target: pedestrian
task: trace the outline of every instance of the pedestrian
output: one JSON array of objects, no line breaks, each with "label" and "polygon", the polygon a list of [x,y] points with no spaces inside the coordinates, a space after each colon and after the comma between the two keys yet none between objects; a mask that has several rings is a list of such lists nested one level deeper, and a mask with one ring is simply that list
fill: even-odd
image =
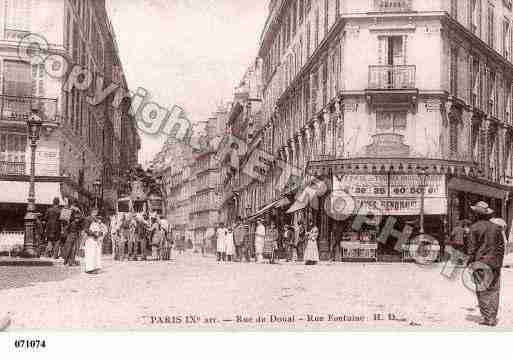
[{"label": "pedestrian", "polygon": [[228,262],[232,262],[233,259],[235,254],[235,248],[234,239],[233,226],[231,226],[226,229],[225,244],[225,246],[226,258]]},{"label": "pedestrian", "polygon": [[[240,235],[243,239],[242,252],[242,256],[244,257],[245,261],[249,263],[250,262],[253,255],[253,251],[254,245],[252,238],[252,236],[250,236],[249,225],[245,223],[241,222],[241,223],[238,228],[239,228]],[[241,260],[242,262],[242,257]]]},{"label": "pedestrian", "polygon": [[303,261],[304,259],[305,242],[306,230],[301,220],[300,219],[297,223],[295,230],[295,243],[294,241],[295,248],[297,255],[297,261]]},{"label": "pedestrian", "polygon": [[64,265],[75,266],[80,265],[76,260],[77,249],[80,243],[80,234],[84,225],[83,222],[84,219],[82,213],[79,208],[75,205],[75,201],[71,199],[71,205],[69,209],[71,212],[70,218],[68,223],[66,226],[66,240],[63,252],[64,254]]},{"label": "pedestrian", "polygon": [[471,208],[477,221],[470,228],[470,235],[468,251],[468,262],[473,270],[472,274],[476,287],[476,293],[479,306],[483,319],[479,324],[489,326],[496,326],[498,322],[497,317],[500,299],[500,292],[501,270],[504,258],[504,239],[500,227],[490,221],[494,211],[490,208],[486,202],[481,201]]},{"label": "pedestrian", "polygon": [[128,248],[128,241],[130,234],[130,222],[128,217],[127,214],[123,214],[120,233],[121,233],[120,240],[120,260],[123,261],[127,258]]},{"label": "pedestrian", "polygon": [[244,228],[240,217],[238,217],[233,231],[234,240],[236,255],[236,260],[240,262],[242,262],[243,258],[244,240]]},{"label": "pedestrian", "polygon": [[278,232],[274,222],[271,222],[269,229],[266,234],[265,238],[264,247],[264,254],[269,257],[269,264],[274,264],[275,262],[275,258],[277,247],[278,236]]},{"label": "pedestrian", "polygon": [[284,226],[283,240],[283,244],[286,254],[286,261],[289,262],[293,260],[293,252],[294,245],[293,232],[291,226],[287,225]]},{"label": "pedestrian", "polygon": [[45,220],[46,224],[45,229],[45,234],[47,245],[45,252],[45,257],[53,257],[54,249],[60,241],[61,226],[60,225],[60,215],[61,211],[59,198],[53,198],[53,205],[46,211],[45,216]]},{"label": "pedestrian", "polygon": [[44,234],[43,231],[43,223],[41,219],[41,213],[36,213],[35,215],[34,232],[34,247],[37,254],[37,257],[40,257],[42,253],[42,246]]},{"label": "pedestrian", "polygon": [[225,239],[226,235],[226,230],[224,227],[224,223],[220,223],[216,231],[216,238],[217,256],[217,260],[218,262],[225,261],[226,259],[226,243]]},{"label": "pedestrian", "polygon": [[264,223],[262,219],[258,219],[256,228],[255,233],[255,246],[256,262],[260,264],[263,260],[264,247],[265,243],[266,233],[266,229]]},{"label": "pedestrian", "polygon": [[450,238],[448,245],[461,254],[462,255],[452,255],[451,258],[455,258],[459,262],[456,264],[463,264],[463,255],[467,253],[467,249],[468,241],[470,234],[470,227],[471,221],[464,219],[465,220],[460,220],[454,228],[451,233]]},{"label": "pedestrian", "polygon": [[310,224],[311,230],[307,233],[306,246],[304,256],[304,261],[306,265],[316,265],[319,261],[319,254],[317,241],[319,232],[317,226],[316,227],[313,222]]},{"label": "pedestrian", "polygon": [[151,260],[155,260],[154,261],[159,259],[159,248],[162,242],[163,238],[162,232],[159,223],[156,218],[152,217],[151,220],[150,238],[152,251]]},{"label": "pedestrian", "polygon": [[128,223],[129,229],[128,234],[128,238],[127,242],[128,246],[128,260],[136,260],[137,258],[137,250],[136,246],[139,241],[138,239],[138,235],[137,231],[138,227],[138,223],[139,221],[133,212]]},{"label": "pedestrian", "polygon": [[102,221],[98,214],[98,209],[92,209],[91,216],[92,220],[90,224],[86,229],[85,256],[85,272],[88,274],[96,274],[102,267],[101,259],[102,255],[102,246],[103,240],[108,231],[107,227]]}]

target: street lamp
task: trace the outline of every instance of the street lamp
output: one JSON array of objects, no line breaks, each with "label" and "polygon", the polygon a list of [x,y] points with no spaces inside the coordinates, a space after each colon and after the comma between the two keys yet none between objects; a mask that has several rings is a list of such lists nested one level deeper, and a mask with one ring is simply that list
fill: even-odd
[{"label": "street lamp", "polygon": [[24,241],[23,256],[27,258],[34,258],[38,256],[35,250],[35,225],[36,217],[35,210],[36,212],[35,200],[35,158],[37,143],[40,137],[40,132],[42,124],[42,121],[39,115],[39,108],[36,104],[32,104],[31,109],[31,113],[26,121],[27,123],[28,138],[30,141],[31,157],[30,180],[27,211],[24,219],[25,225],[25,232]]},{"label": "street lamp", "polygon": [[424,227],[425,197],[425,193],[427,185],[427,179],[429,175],[427,169],[428,168],[424,168],[419,171],[419,172],[421,183],[420,181],[421,188],[420,209],[420,234],[425,234]]},{"label": "street lamp", "polygon": [[100,194],[101,182],[98,180],[96,180],[93,184],[93,189],[95,197],[95,208],[98,209],[99,209],[99,204],[98,202]]}]

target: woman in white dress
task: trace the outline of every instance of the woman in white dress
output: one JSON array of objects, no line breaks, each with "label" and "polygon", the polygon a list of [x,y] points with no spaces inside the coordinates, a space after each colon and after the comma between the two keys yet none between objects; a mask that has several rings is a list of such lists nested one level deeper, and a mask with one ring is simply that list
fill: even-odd
[{"label": "woman in white dress", "polygon": [[89,274],[95,274],[100,270],[102,266],[101,262],[102,252],[102,246],[103,240],[109,229],[103,224],[101,220],[98,216],[97,210],[93,210],[92,216],[93,220],[91,224],[86,232],[87,235],[85,245],[85,272]]},{"label": "woman in white dress", "polygon": [[259,219],[258,222],[255,233],[255,246],[256,262],[260,264],[263,260],[264,245],[265,245],[266,230],[264,224],[263,225],[263,220]]},{"label": "woman in white dress", "polygon": [[232,227],[231,227],[227,229],[227,230],[225,238],[225,248],[227,260],[229,262],[231,262],[235,253],[235,251],[234,236]]},{"label": "woman in white dress", "polygon": [[310,232],[308,232],[307,237],[307,241],[304,256],[304,260],[306,265],[316,265],[319,261],[319,254],[317,241],[319,232],[317,227],[312,223]]}]

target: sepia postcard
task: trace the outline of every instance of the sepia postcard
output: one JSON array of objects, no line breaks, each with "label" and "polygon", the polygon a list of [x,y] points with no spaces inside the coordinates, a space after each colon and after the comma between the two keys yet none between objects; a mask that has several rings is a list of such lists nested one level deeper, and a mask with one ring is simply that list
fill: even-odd
[{"label": "sepia postcard", "polygon": [[505,332],[513,330],[513,150],[513,2],[509,0],[0,0],[0,334],[14,334],[13,349],[37,350],[48,344],[41,337],[15,334],[29,332],[192,332],[291,332],[331,331],[425,332],[430,331]]}]

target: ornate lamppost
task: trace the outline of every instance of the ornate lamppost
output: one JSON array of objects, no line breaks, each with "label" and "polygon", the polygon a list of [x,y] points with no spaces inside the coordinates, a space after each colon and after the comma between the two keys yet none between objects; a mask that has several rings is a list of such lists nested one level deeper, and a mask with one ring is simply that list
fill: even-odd
[{"label": "ornate lamppost", "polygon": [[22,255],[26,258],[34,258],[38,256],[35,250],[35,223],[36,219],[35,192],[35,159],[37,143],[40,137],[40,131],[43,123],[39,115],[39,108],[36,104],[32,104],[31,113],[27,121],[28,138],[30,141],[31,156],[30,179],[27,210],[24,220],[25,226],[24,246]]}]

